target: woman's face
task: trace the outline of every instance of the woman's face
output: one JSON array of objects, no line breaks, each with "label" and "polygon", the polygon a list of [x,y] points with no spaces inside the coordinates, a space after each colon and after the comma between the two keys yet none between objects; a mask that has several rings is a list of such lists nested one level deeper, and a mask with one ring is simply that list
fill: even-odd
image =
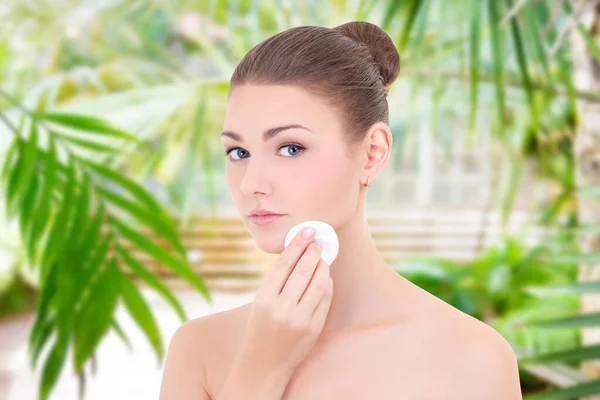
[{"label": "woman's face", "polygon": [[[308,220],[321,220],[337,228],[356,214],[360,190],[361,168],[366,161],[366,156],[357,151],[356,159],[349,158],[347,146],[343,140],[344,133],[337,116],[331,108],[319,98],[297,87],[273,85],[266,86],[242,85],[235,87],[229,97],[223,131],[221,138],[223,150],[228,152],[226,163],[226,179],[229,191],[245,225],[261,250],[270,253],[282,253],[285,236],[291,227],[300,222]],[[257,225],[250,220],[249,214],[255,207],[285,215],[266,225]],[[294,128],[276,130],[264,137],[266,131],[297,124]]]}]

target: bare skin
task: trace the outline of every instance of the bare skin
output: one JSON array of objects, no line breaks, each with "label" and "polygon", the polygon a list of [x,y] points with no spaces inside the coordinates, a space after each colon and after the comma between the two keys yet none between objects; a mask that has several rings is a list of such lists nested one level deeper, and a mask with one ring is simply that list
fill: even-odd
[{"label": "bare skin", "polygon": [[[401,295],[387,307],[388,320],[374,321],[347,331],[321,335],[311,354],[294,372],[281,400],[349,399],[413,399],[478,400],[482,399],[501,400],[521,399],[517,363],[509,344],[495,331],[485,324],[459,311],[398,276],[396,283]],[[243,331],[250,308],[250,303],[236,308],[190,321],[180,328],[180,354],[175,367],[185,374],[194,364],[196,379],[203,373],[205,381],[204,392],[208,399],[218,400],[221,389],[230,372],[241,344],[242,337],[239,333]],[[403,307],[406,303],[414,305],[410,309]],[[183,400],[203,397],[181,397]]]},{"label": "bare skin", "polygon": [[[461,312],[404,279],[385,263],[374,242],[365,219],[366,189],[363,185],[370,176],[374,182],[386,166],[392,147],[392,136],[387,123],[376,123],[370,128],[360,146],[350,153],[343,140],[342,116],[320,99],[297,87],[243,85],[232,90],[228,103],[224,131],[237,133],[242,142],[226,135],[222,137],[223,149],[244,149],[231,151],[226,166],[226,179],[230,193],[245,225],[261,250],[273,254],[282,254],[284,237],[292,226],[306,220],[322,220],[334,227],[340,242],[339,254],[330,266],[329,274],[333,282],[331,302],[322,330],[311,352],[287,379],[281,400],[355,399],[403,399],[512,400],[521,399],[516,357],[503,337],[489,326]],[[161,400],[218,400],[240,350],[252,303],[190,321],[179,328],[170,343],[161,390]],[[263,208],[285,215],[265,227],[252,224],[247,215],[251,208]],[[293,128],[281,131],[278,136],[264,142],[262,134],[266,129],[299,123],[308,129]],[[291,152],[287,143],[297,143],[305,150]]]}]

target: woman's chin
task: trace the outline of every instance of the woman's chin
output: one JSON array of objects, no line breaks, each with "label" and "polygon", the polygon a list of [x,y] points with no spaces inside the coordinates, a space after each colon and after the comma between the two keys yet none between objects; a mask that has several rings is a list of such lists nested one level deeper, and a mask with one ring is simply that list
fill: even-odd
[{"label": "woman's chin", "polygon": [[275,240],[272,237],[271,239],[254,237],[256,244],[260,250],[266,253],[271,254],[279,254],[283,252],[284,248],[284,240],[283,238]]},{"label": "woman's chin", "polygon": [[251,234],[258,248],[262,251],[269,254],[281,254],[284,249],[284,243],[285,237],[292,226],[289,221],[284,221],[285,217],[266,226],[257,226],[250,223],[247,224],[247,228]]}]

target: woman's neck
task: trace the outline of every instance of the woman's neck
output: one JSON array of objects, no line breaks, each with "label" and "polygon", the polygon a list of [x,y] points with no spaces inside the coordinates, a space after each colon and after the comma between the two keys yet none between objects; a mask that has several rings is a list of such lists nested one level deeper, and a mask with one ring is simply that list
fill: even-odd
[{"label": "woman's neck", "polygon": [[366,219],[362,214],[346,225],[336,230],[340,243],[338,255],[330,267],[330,274],[333,280],[333,295],[328,315],[322,331],[323,336],[341,333],[350,330],[367,326],[389,318],[391,311],[389,306],[392,299],[398,299],[401,294],[402,287],[407,285],[407,281],[395,272],[385,261],[379,252],[370,233]]}]

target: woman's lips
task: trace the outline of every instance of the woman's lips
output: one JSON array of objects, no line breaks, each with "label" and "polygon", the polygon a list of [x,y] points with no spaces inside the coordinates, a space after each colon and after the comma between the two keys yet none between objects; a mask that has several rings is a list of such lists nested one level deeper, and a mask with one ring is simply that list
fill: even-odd
[{"label": "woman's lips", "polygon": [[249,217],[250,222],[251,222],[256,225],[261,226],[267,225],[275,221],[284,216],[283,214],[271,214],[267,215],[258,216],[260,215],[254,215]]}]

